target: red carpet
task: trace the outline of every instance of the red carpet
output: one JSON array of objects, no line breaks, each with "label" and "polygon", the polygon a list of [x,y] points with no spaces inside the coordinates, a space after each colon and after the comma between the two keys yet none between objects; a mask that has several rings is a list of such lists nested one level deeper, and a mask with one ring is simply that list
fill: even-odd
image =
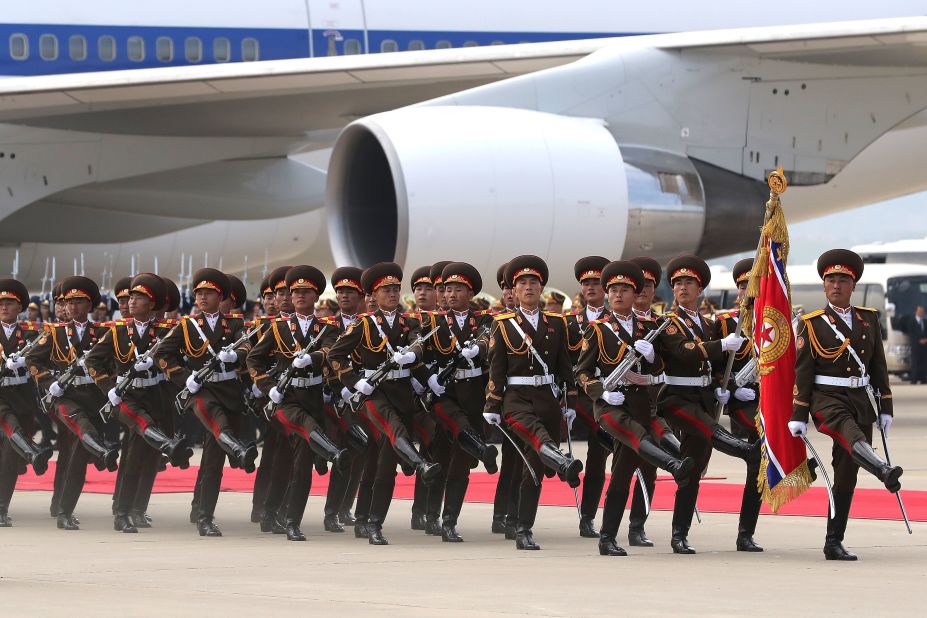
[{"label": "red carpet", "polygon": [[[871,489],[857,489],[850,515],[854,518],[900,520],[901,516],[895,497],[885,490]],[[738,513],[740,506],[742,485],[705,479],[701,485],[698,507],[703,512]],[[783,515],[814,516],[827,516],[827,492],[822,486],[816,486],[779,511]],[[170,468],[158,475],[154,491],[160,493],[192,492],[198,468],[192,467],[186,470]],[[493,502],[497,477],[483,473],[473,473],[466,498],[472,502]],[[556,479],[548,479],[543,485],[541,504],[556,506],[574,506],[573,492],[567,485]],[[909,519],[913,521],[927,521],[927,491],[902,490]],[[91,466],[88,470],[85,491],[93,493],[112,493],[116,473],[100,472]],[[226,467],[222,484],[222,491],[251,492],[255,477]],[[30,471],[19,478],[16,490],[52,490],[55,462],[50,462],[48,473],[38,478]],[[672,510],[675,486],[667,477],[659,477],[653,505],[654,510]],[[406,477],[399,474],[394,496],[401,499],[412,499],[414,490],[414,477]],[[311,495],[322,495],[326,493],[329,476],[314,477]],[[762,513],[770,513],[765,505]]]}]

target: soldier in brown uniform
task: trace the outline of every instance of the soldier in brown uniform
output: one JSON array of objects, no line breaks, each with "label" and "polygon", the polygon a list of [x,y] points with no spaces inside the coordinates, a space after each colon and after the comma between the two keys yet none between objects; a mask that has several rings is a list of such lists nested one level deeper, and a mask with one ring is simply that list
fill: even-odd
[{"label": "soldier in brown uniform", "polygon": [[[721,387],[731,395],[724,412],[729,415],[732,434],[754,444],[760,439],[756,427],[756,417],[758,401],[758,381],[755,370],[751,376],[744,376],[741,384],[734,379],[752,360],[752,342],[747,341],[735,354],[730,381]],[[736,547],[737,551],[760,552],[764,549],[753,539],[762,502],[762,495],[758,489],[759,462],[749,461],[747,467],[739,520]],[[720,339],[736,331],[739,315],[738,309],[717,314],[714,324],[713,339]],[[733,269],[733,277],[738,289],[738,303],[745,293],[753,264],[753,257],[737,261]],[[724,364],[716,364],[714,369],[719,381],[723,378]]]},{"label": "soldier in brown uniform", "polygon": [[[188,404],[207,431],[200,467],[200,492],[196,527],[201,536],[222,536],[214,517],[226,454],[246,472],[253,472],[257,450],[253,443],[245,444],[237,436],[245,409],[238,372],[250,347],[247,341],[234,350],[224,350],[225,346],[240,339],[244,329],[243,318],[223,315],[219,312],[220,301],[229,294],[229,279],[216,269],[204,268],[192,274],[193,289],[199,314],[182,318],[179,326],[165,340],[157,355],[159,366],[177,386],[188,389],[191,395]],[[217,368],[208,380],[200,384],[193,373],[211,363]]]},{"label": "soldier in brown uniform", "polygon": [[[261,453],[261,458],[255,474],[255,481],[252,496],[252,510],[250,519],[252,523],[259,523],[263,517],[264,509],[264,502],[271,479],[273,453],[279,433],[272,425],[272,423],[268,423],[265,428],[264,438]],[[266,276],[259,284],[260,299],[263,315],[256,317],[254,322],[261,326],[261,330],[254,339],[259,340],[265,330],[264,324],[268,324],[277,314],[274,291]],[[258,402],[259,405],[267,402]],[[253,394],[258,395],[259,390]]]},{"label": "soldier in brown uniform", "polygon": [[63,388],[52,375],[52,371],[64,372],[73,362],[83,362],[84,356],[106,332],[106,328],[88,321],[89,312],[100,300],[98,285],[86,277],[74,276],[62,280],[62,295],[68,306],[69,323],[53,327],[43,335],[43,340],[27,354],[27,363],[30,371],[40,387],[55,398],[53,412],[69,431],[75,434],[80,445],[72,448],[66,465],[67,469],[58,505],[57,528],[68,530],[79,530],[79,524],[73,512],[83,488],[87,463],[92,459],[99,469],[115,470],[118,449],[103,442],[102,425],[98,412],[106,402],[105,396],[94,386],[92,378],[83,367],[78,371],[77,378]]},{"label": "soldier in brown uniform", "polygon": [[[336,446],[323,430],[322,394],[324,381],[323,371],[329,350],[337,336],[337,326],[314,317],[314,305],[327,284],[323,274],[311,265],[292,266],[287,272],[286,279],[295,311],[289,318],[279,318],[271,323],[270,330],[248,354],[247,361],[250,375],[260,390],[268,395],[273,405],[274,418],[284,429],[293,442],[293,462],[285,507],[284,525],[288,540],[303,542],[306,538],[299,528],[311,487],[313,457],[318,455],[343,470],[348,464],[347,451]],[[288,387],[279,386],[278,380],[270,376],[270,369],[275,366],[281,374],[292,364],[293,370]]]},{"label": "soldier in brown uniform", "polygon": [[[329,365],[347,389],[361,393],[366,398],[362,404],[365,416],[382,435],[376,477],[373,487],[367,530],[370,544],[383,545],[389,544],[381,531],[390,503],[395,483],[397,459],[403,463],[405,469],[414,471],[430,483],[441,472],[440,465],[426,462],[412,444],[413,424],[421,424],[423,414],[415,407],[410,379],[413,374],[423,383],[427,383],[428,373],[421,361],[423,350],[421,345],[410,345],[420,333],[420,323],[416,317],[402,313],[399,295],[402,276],[401,268],[395,263],[380,263],[369,268],[362,274],[362,288],[375,297],[378,307],[376,312],[360,316],[337,341],[329,353]],[[377,387],[367,380],[387,358],[397,365]],[[363,377],[355,369],[352,356],[363,369]]]},{"label": "soldier in brown uniform", "polygon": [[[150,467],[156,469],[161,454],[166,455],[176,467],[188,467],[193,451],[185,444],[182,436],[169,437],[171,408],[165,398],[166,393],[160,386],[167,376],[154,365],[154,358],[139,359],[155,342],[169,332],[170,324],[156,319],[155,314],[161,312],[167,299],[167,288],[158,275],[143,273],[133,278],[130,285],[129,313],[135,317],[113,322],[100,341],[85,357],[85,364],[95,383],[108,398],[111,412],[131,433],[121,466],[124,470],[114,512],[114,529],[126,533],[139,532],[132,513],[139,517],[137,499],[143,476]],[[131,387],[120,396],[115,386],[126,375],[132,375]]]},{"label": "soldier in brown uniform", "polygon": [[[547,265],[540,257],[525,254],[510,261],[505,270],[505,278],[513,287],[518,305],[517,311],[496,315],[489,350],[489,372],[484,417],[490,424],[499,424],[504,413],[506,425],[523,441],[525,453],[540,483],[546,469],[574,487],[579,487],[582,463],[564,454],[558,447],[563,419],[570,425],[574,419],[576,394],[572,365],[567,347],[568,339],[566,321],[562,314],[542,312],[541,294],[548,275]],[[524,550],[537,550],[541,547],[534,542],[532,530],[540,497],[540,486],[535,484],[530,474],[523,472],[520,487],[516,533],[516,548]],[[562,388],[566,388],[567,406],[561,403]]]},{"label": "soldier in brown uniform", "polygon": [[793,437],[806,435],[809,415],[819,431],[832,438],[834,475],[833,493],[835,510],[827,522],[824,553],[827,560],[856,560],[857,556],[847,551],[842,544],[860,466],[874,475],[892,492],[899,491],[902,468],[888,465],[872,449],[873,422],[887,433],[892,423],[893,404],[883,347],[879,315],[875,309],[851,306],[850,299],[864,268],[863,260],[855,253],[844,249],[833,249],[819,256],[817,264],[827,302],[825,307],[801,316],[796,341],[796,380],[794,389],[793,412],[789,427]]},{"label": "soldier in brown uniform", "polygon": [[[605,481],[605,466],[609,451],[602,445],[598,436],[598,425],[595,418],[593,402],[583,389],[579,390],[576,407],[577,419],[584,423],[587,434],[587,456],[585,461],[580,512],[579,532],[581,537],[598,538],[598,533],[595,528],[595,518]],[[574,266],[575,277],[580,286],[585,306],[567,315],[570,340],[568,344],[574,366],[578,363],[584,332],[590,323],[601,318],[606,312],[605,308],[606,298],[601,282],[602,268],[610,262],[607,258],[600,256],[588,256],[578,260]]]},{"label": "soldier in brown uniform", "polygon": [[[56,445],[58,453],[49,510],[51,518],[57,518],[58,508],[61,494],[67,474],[67,464],[70,458],[71,451],[76,442],[76,436],[70,431],[55,413],[53,417],[57,428],[57,436]],[[53,286],[52,295],[54,302],[54,309],[55,321],[46,323],[45,328],[47,333],[54,327],[68,322],[67,306],[61,290],[61,281]],[[57,376],[57,370],[53,370],[52,376]]]},{"label": "soldier in brown uniform", "polygon": [[[641,268],[628,260],[608,263],[600,273],[601,286],[608,291],[609,314],[592,322],[585,328],[577,373],[580,386],[595,403],[595,413],[598,424],[622,445],[613,462],[612,474],[606,495],[599,547],[600,555],[625,556],[627,551],[617,545],[616,538],[635,469],[659,468],[669,471],[680,485],[688,483],[694,463],[691,458],[677,459],[659,445],[662,428],[656,421],[647,389],[662,369],[662,361],[656,357],[653,345],[644,338],[658,326],[655,320],[635,316],[632,309],[634,300],[644,285],[644,276]],[[606,391],[605,381],[633,348],[640,358],[617,386]]]},{"label": "soldier in brown uniform", "polygon": [[35,384],[30,380],[25,358],[18,352],[45,331],[42,325],[31,322],[18,322],[17,317],[29,300],[28,292],[22,283],[14,279],[1,279],[0,284],[0,345],[3,361],[0,365],[0,427],[3,433],[0,443],[0,527],[8,527],[13,524],[9,514],[9,506],[18,476],[26,471],[26,465],[31,465],[37,476],[46,473],[49,459],[53,453],[52,448],[42,448],[30,439],[36,429],[35,417],[36,411]]},{"label": "soldier in brown uniform", "polygon": [[695,554],[695,549],[688,545],[687,537],[696,504],[701,474],[707,467],[713,447],[729,455],[741,458],[750,463],[759,460],[758,447],[736,438],[719,424],[714,411],[716,394],[712,388],[712,362],[723,363],[725,352],[740,349],[746,339],[733,333],[721,340],[711,340],[711,327],[697,311],[699,295],[710,280],[710,270],[704,261],[693,255],[682,255],[672,260],[667,267],[667,279],[672,286],[677,310],[665,313],[663,319],[672,322],[656,340],[657,353],[664,362],[666,378],[658,399],[659,412],[681,437],[681,455],[696,460],[689,483],[677,487],[673,516],[671,545],[675,554]]}]

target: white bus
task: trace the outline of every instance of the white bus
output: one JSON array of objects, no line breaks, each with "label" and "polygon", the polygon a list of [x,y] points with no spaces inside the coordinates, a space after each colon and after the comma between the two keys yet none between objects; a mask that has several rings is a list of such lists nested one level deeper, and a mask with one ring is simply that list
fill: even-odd
[{"label": "white bus", "polygon": [[[858,284],[852,298],[852,304],[876,308],[879,312],[889,373],[902,374],[910,370],[910,342],[904,331],[919,304],[927,307],[927,265],[890,263],[886,264],[866,264],[863,275]],[[797,265],[788,267],[788,274],[791,285],[793,309],[797,313],[805,313],[821,307],[826,304],[821,280],[814,265]],[[729,308],[734,306],[736,299],[736,289],[729,270],[713,268],[711,284],[704,294],[717,308]]]}]

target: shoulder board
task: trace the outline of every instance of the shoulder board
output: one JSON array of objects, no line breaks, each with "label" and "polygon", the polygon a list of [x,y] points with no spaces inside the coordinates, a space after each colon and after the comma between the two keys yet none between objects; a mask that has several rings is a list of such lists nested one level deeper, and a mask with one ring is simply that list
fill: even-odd
[{"label": "shoulder board", "polygon": [[652,322],[656,322],[659,316],[649,317],[638,317],[640,316],[636,317],[637,321],[645,323]]},{"label": "shoulder board", "polygon": [[156,327],[165,328],[171,328],[178,324],[179,320],[171,318],[172,319],[163,319],[155,322],[152,324]]},{"label": "shoulder board", "polygon": [[807,313],[801,316],[801,319],[804,320],[812,319],[821,315],[824,314],[825,309],[820,309]]},{"label": "shoulder board", "polygon": [[27,321],[23,321],[18,323],[22,330],[30,331],[34,331],[38,330],[41,326],[41,324],[35,322]]},{"label": "shoulder board", "polygon": [[[420,319],[420,317],[422,312],[407,312],[400,314],[402,317]],[[443,315],[442,313],[438,312],[433,312],[434,314],[439,315]]]},{"label": "shoulder board", "polygon": [[223,317],[224,317],[228,319],[237,318],[242,319],[244,318],[244,314],[238,313],[233,313],[229,314],[225,314]]},{"label": "shoulder board", "polygon": [[673,311],[666,311],[668,312],[663,313],[661,317],[671,318],[675,318],[679,316]]},{"label": "shoulder board", "polygon": [[513,318],[516,316],[515,312],[509,312],[507,313],[499,313],[494,316],[494,320],[500,321],[508,319]]},{"label": "shoulder board", "polygon": [[602,324],[610,322],[608,317],[604,317],[594,320],[590,321],[589,324]]},{"label": "shoulder board", "polygon": [[373,314],[368,312],[366,313],[360,313],[355,316],[357,318],[362,318],[369,317],[373,315]]},{"label": "shoulder board", "polygon": [[566,317],[563,313],[544,311],[543,314],[549,317],[564,318]]},{"label": "shoulder board", "polygon": [[856,306],[854,307],[858,310],[873,312],[878,313],[879,310],[875,308],[860,306]]},{"label": "shoulder board", "polygon": [[113,321],[93,323],[93,327],[100,327],[109,328],[117,326],[123,326],[129,323],[125,320],[113,320]]},{"label": "shoulder board", "polygon": [[572,311],[567,314],[568,315],[576,316],[580,315],[581,311],[579,310],[575,310],[577,311]]},{"label": "shoulder board", "polygon": [[494,312],[490,309],[485,309],[487,310],[481,310],[473,312],[475,316],[493,315]]},{"label": "shoulder board", "polygon": [[340,319],[333,317],[321,317],[317,318],[320,322],[329,325],[339,325]]}]

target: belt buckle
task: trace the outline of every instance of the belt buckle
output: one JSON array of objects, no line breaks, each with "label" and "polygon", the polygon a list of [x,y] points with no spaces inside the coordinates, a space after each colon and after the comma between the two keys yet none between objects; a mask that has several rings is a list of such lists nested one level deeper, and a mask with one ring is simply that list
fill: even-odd
[{"label": "belt buckle", "polygon": [[861,386],[862,378],[855,376],[849,378],[849,383],[850,388],[858,388]]},{"label": "belt buckle", "polygon": [[544,385],[543,378],[545,376],[539,376],[535,375],[534,377],[533,375],[534,385],[535,387],[539,387]]}]

